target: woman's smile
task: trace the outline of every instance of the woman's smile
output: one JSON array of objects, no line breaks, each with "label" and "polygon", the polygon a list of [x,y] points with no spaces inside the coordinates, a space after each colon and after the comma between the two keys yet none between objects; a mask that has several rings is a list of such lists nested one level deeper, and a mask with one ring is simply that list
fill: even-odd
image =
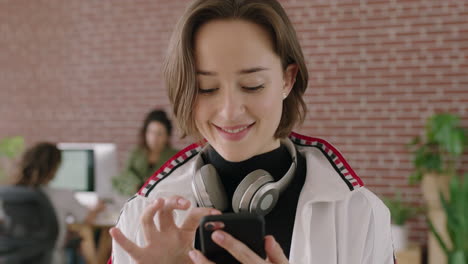
[{"label": "woman's smile", "polygon": [[254,124],[255,126],[255,122],[254,122],[250,124],[239,125],[235,126],[220,126],[214,125],[215,127],[218,131],[221,136],[222,137],[227,140],[234,141],[239,141],[246,137]]}]

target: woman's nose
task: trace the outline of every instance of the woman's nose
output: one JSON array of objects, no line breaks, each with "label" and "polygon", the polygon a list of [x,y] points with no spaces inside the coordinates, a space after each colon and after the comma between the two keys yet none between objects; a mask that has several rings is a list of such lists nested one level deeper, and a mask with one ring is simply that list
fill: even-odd
[{"label": "woman's nose", "polygon": [[222,97],[219,102],[220,103],[219,114],[222,117],[226,120],[236,120],[239,116],[245,112],[245,105],[244,98],[240,92],[234,90],[235,88],[231,89],[227,88],[223,94],[222,92]]}]

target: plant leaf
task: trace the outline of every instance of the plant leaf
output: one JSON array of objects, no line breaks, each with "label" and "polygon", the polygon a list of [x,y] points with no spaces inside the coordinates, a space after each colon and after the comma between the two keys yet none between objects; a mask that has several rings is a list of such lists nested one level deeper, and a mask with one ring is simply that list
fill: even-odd
[{"label": "plant leaf", "polygon": [[448,147],[447,151],[456,157],[460,156],[463,153],[464,149],[464,136],[465,138],[464,131],[461,129],[454,131],[450,134],[448,139],[447,139],[449,142],[447,146]]},{"label": "plant leaf", "polygon": [[430,220],[428,218],[428,225],[430,229],[430,230],[434,235],[442,249],[445,253],[447,256],[449,253],[449,252],[445,243],[442,239],[440,235],[435,229],[435,228]]},{"label": "plant leaf", "polygon": [[457,250],[450,255],[449,260],[449,264],[467,264],[465,255],[463,251],[461,250]]},{"label": "plant leaf", "polygon": [[16,137],[9,137],[5,138],[0,141],[0,156],[3,155],[9,158],[13,158],[14,157],[20,152],[21,152],[24,147],[24,140],[23,138],[19,136],[14,136]]}]

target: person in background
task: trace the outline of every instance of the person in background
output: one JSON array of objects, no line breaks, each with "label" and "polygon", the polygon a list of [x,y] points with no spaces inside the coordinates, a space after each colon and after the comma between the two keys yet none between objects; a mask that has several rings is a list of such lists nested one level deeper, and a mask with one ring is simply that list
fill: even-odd
[{"label": "person in background", "polygon": [[19,165],[17,174],[14,180],[15,185],[32,187],[33,188],[39,188],[49,199],[55,211],[59,227],[59,231],[53,255],[53,260],[52,264],[61,264],[65,263],[65,250],[67,231],[67,225],[71,220],[74,223],[84,223],[91,224],[97,216],[105,207],[104,203],[100,201],[94,208],[90,209],[80,204],[76,199],[72,190],[55,188],[47,186],[54,178],[61,163],[61,152],[54,143],[43,142],[35,145],[28,149],[23,155]]},{"label": "person in background", "polygon": [[130,196],[136,193],[149,177],[170,158],[178,152],[170,146],[170,139],[172,132],[172,125],[165,112],[161,110],[152,110],[146,117],[139,133],[138,146],[132,151],[124,169],[118,176],[114,178],[112,182],[115,189],[124,195]]}]

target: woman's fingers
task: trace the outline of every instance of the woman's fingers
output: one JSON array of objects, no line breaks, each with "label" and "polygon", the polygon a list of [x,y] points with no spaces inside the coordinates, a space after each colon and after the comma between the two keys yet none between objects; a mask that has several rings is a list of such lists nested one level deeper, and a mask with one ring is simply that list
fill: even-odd
[{"label": "woman's fingers", "polygon": [[114,227],[115,228],[111,228],[109,232],[113,239],[134,259],[137,259],[140,254],[141,249],[138,246],[128,239],[125,236],[119,229]]},{"label": "woman's fingers", "polygon": [[273,236],[270,235],[265,237],[265,248],[267,256],[268,261],[272,263],[279,264],[284,264],[289,263],[289,262],[280,246],[276,241]]},{"label": "woman's fingers", "polygon": [[157,199],[151,204],[145,208],[145,210],[141,218],[142,228],[143,226],[143,232],[145,239],[147,243],[151,243],[153,239],[157,236],[158,232],[154,222],[154,218],[157,211],[161,209],[164,205],[164,199],[158,198],[160,199]]},{"label": "woman's fingers", "polygon": [[215,209],[211,208],[207,208],[197,207],[198,208],[193,208],[189,213],[187,217],[183,223],[180,228],[181,229],[185,231],[194,231],[198,228],[199,224],[201,218],[208,215],[216,215],[221,214],[221,212]]},{"label": "woman's fingers", "polygon": [[234,257],[241,263],[264,263],[264,260],[260,258],[260,257],[244,244],[227,233],[219,230],[212,233],[212,238],[215,243],[224,248]]},{"label": "woman's fingers", "polygon": [[187,210],[190,206],[190,201],[189,201],[184,198],[180,196],[173,196],[164,200],[164,206],[160,209],[158,214],[159,218],[159,227],[161,232],[168,229],[176,228],[176,226],[174,222],[174,217],[173,212],[175,209],[182,210]]},{"label": "woman's fingers", "polygon": [[215,263],[208,260],[200,251],[196,250],[192,250],[189,252],[189,256],[193,263],[196,264],[215,264]]}]

